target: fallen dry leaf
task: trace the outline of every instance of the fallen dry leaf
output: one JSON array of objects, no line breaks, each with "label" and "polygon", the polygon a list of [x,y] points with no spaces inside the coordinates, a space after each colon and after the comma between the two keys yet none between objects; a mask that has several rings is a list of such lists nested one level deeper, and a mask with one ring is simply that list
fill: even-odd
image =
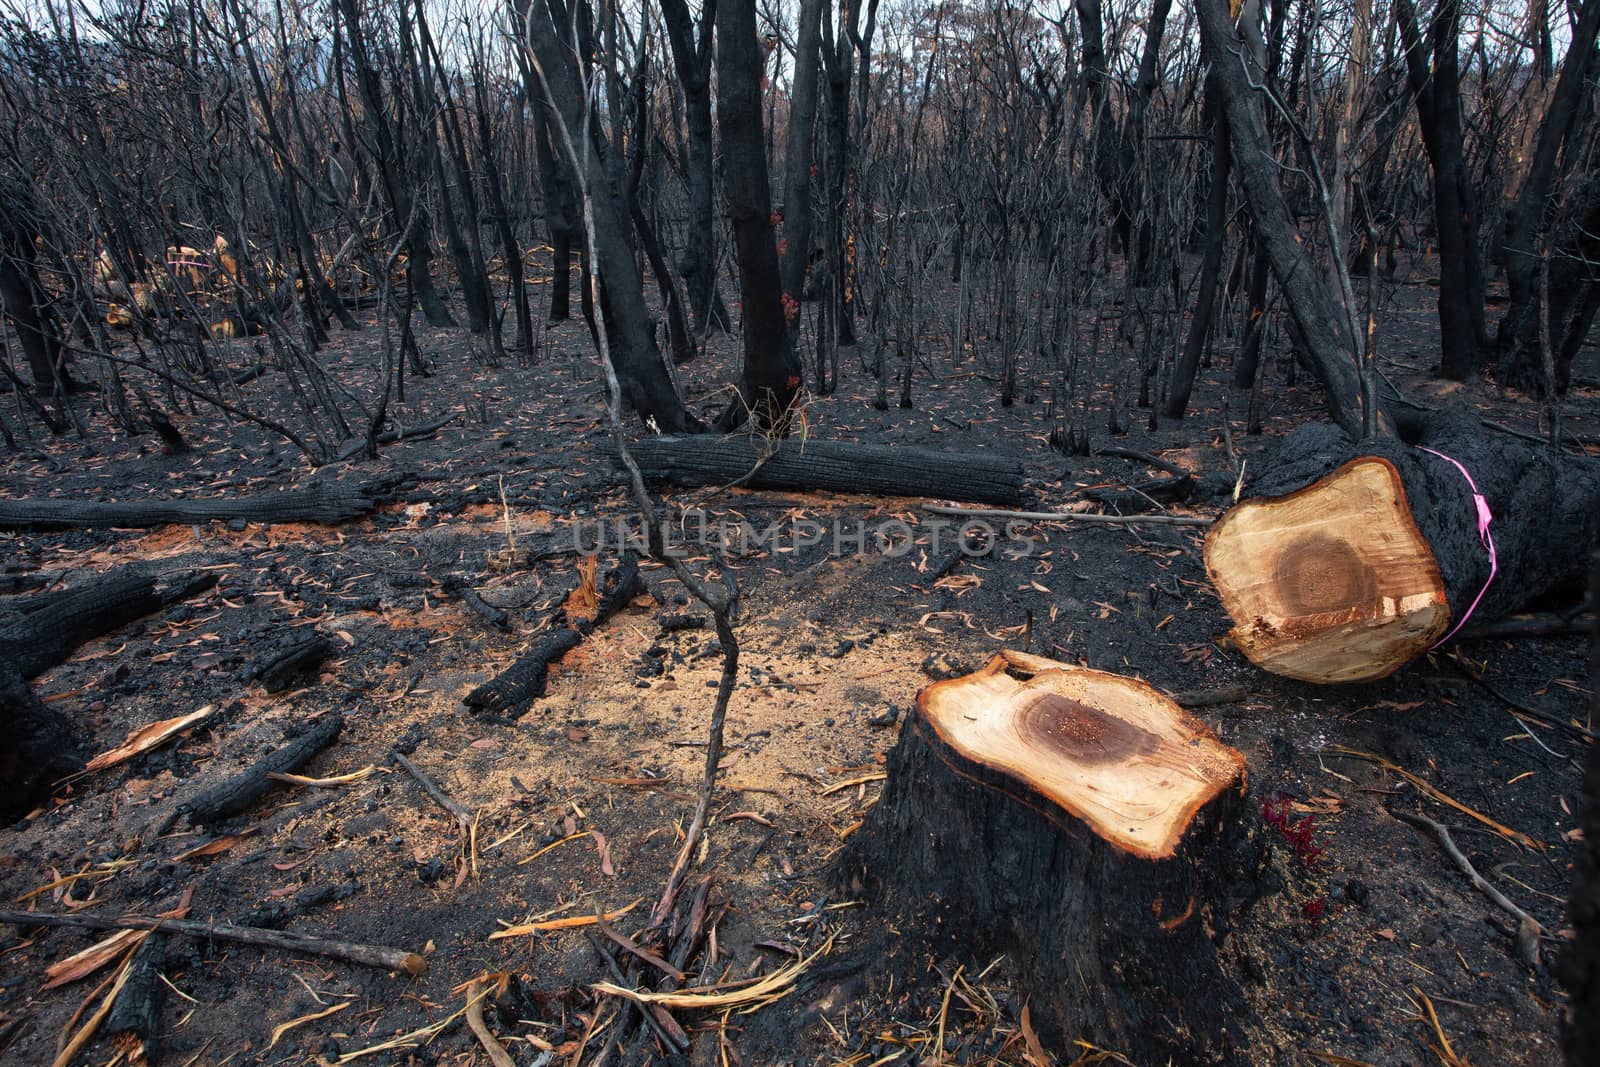
[{"label": "fallen dry leaf", "polygon": [[614,877],[616,873],[612,867],[608,843],[604,835],[597,831],[591,831],[591,836],[595,843],[599,855],[602,874],[609,877]]}]

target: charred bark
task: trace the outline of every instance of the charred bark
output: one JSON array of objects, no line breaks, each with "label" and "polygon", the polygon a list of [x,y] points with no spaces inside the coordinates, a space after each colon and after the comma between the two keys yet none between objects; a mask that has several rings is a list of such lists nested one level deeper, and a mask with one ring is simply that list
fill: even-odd
[{"label": "charred bark", "polygon": [[1025,500],[1023,466],[1014,458],[990,453],[948,453],[904,446],[886,447],[827,441],[786,442],[774,451],[759,449],[746,436],[723,437],[653,437],[636,442],[630,449],[647,481],[682,486],[723,486],[735,484],[756,488],[823,490],[894,496],[914,496],[1015,506]]},{"label": "charred bark", "polygon": [[686,173],[688,212],[686,241],[678,267],[685,282],[686,296],[696,335],[703,338],[712,328],[726,330],[731,326],[716,287],[717,254],[714,209],[714,151],[712,109],[710,90],[717,0],[703,0],[697,28],[684,0],[661,0],[663,20],[683,96],[688,154]]},{"label": "charred bark", "polygon": [[[1570,997],[1560,1029],[1567,1067],[1588,1067],[1600,1042],[1600,745],[1589,744],[1578,820],[1582,834],[1573,859],[1573,885],[1566,915],[1575,935],[1564,946],[1557,968],[1557,975]],[[1593,625],[1591,661],[1591,693],[1600,694],[1600,616]],[[1600,596],[1600,556],[1594,557],[1590,585],[1591,597]]]},{"label": "charred bark", "polygon": [[217,580],[215,572],[181,571],[158,575],[137,567],[128,567],[69,591],[32,597],[18,605],[22,617],[0,629],[0,661],[9,662],[28,680],[66,661],[78,646],[214,586]]},{"label": "charred bark", "polygon": [[1251,210],[1260,243],[1304,341],[1307,360],[1329,394],[1328,403],[1333,420],[1355,437],[1362,433],[1362,389],[1358,370],[1360,348],[1346,309],[1330,295],[1319,270],[1305,250],[1279,184],[1279,168],[1266,127],[1262,105],[1261,72],[1230,18],[1227,0],[1195,0],[1203,53],[1226,113],[1232,141],[1232,161]]},{"label": "charred bark", "polygon": [[255,660],[244,672],[245,681],[260,683],[268,692],[279,692],[287,689],[317,669],[333,652],[335,647],[330,639],[317,631],[304,629],[291,634],[274,649]]},{"label": "charred bark", "polygon": [[578,58],[556,29],[567,24],[559,0],[522,0],[521,9],[536,77],[552,105],[552,132],[558,163],[575,189],[586,190],[587,223],[592,226],[596,270],[602,280],[602,306],[598,311],[609,339],[610,355],[627,402],[641,419],[651,421],[664,433],[698,432],[702,425],[684,406],[669,376],[653,334],[643,295],[623,192],[612,179],[594,116],[589,113]]},{"label": "charred bark", "polygon": [[1580,156],[1571,134],[1582,124],[1581,107],[1595,63],[1597,37],[1600,33],[1600,0],[1584,0],[1555,91],[1540,122],[1532,159],[1520,190],[1507,215],[1504,252],[1509,307],[1499,325],[1497,377],[1503,385],[1537,388],[1543,384],[1539,338],[1541,242],[1553,212],[1556,188]]},{"label": "charred bark", "polygon": [[258,760],[244,771],[204,789],[179,805],[176,814],[187,815],[192,825],[215,823],[244,812],[282,783],[268,775],[293,773],[337,739],[344,723],[343,715],[334,711],[307,725],[299,735]]},{"label": "charred bark", "polygon": [[636,561],[630,554],[607,574],[597,593],[598,600],[592,614],[580,617],[569,616],[565,606],[557,613],[558,628],[538,640],[508,668],[489,682],[473,690],[463,698],[463,703],[477,713],[488,713],[505,718],[520,717],[532,702],[546,694],[550,668],[597,626],[628,604],[642,589]]},{"label": "charred bark", "polygon": [[1207,202],[1205,243],[1194,310],[1183,349],[1175,366],[1164,413],[1170,418],[1182,418],[1185,414],[1204,350],[1210,338],[1217,307],[1217,292],[1222,258],[1226,240],[1228,191],[1231,168],[1231,152],[1226,120],[1217,101],[1218,94],[1213,90],[1207,93],[1214,128],[1210,191]]},{"label": "charred bark", "polygon": [[398,147],[395,133],[389,122],[380,79],[369,52],[357,0],[335,0],[362,101],[364,117],[374,148],[380,181],[390,211],[390,223],[394,232],[407,234],[407,278],[429,324],[435,326],[451,326],[455,323],[435,287],[430,270],[432,250],[428,237],[431,227]]},{"label": "charred bark", "polygon": [[811,259],[813,216],[811,201],[811,182],[814,138],[813,129],[817,113],[821,64],[821,23],[829,6],[826,0],[803,0],[799,9],[795,63],[787,132],[784,169],[784,196],[782,213],[786,250],[781,258],[781,285],[783,293],[793,300],[800,300],[807,288],[806,275]]},{"label": "charred bark", "polygon": [[16,665],[0,657],[0,821],[8,822],[25,814],[43,797],[53,781],[83,769],[82,754],[70,723],[63,715],[42,703],[29,687]]},{"label": "charred bark", "polygon": [[166,964],[166,935],[152,931],[134,952],[127,977],[104,1023],[105,1033],[131,1064],[154,1064],[161,1027],[161,1015],[165,1000],[166,986],[161,976]]},{"label": "charred bark", "polygon": [[366,514],[375,508],[390,482],[355,484],[325,480],[292,489],[227,499],[176,499],[118,502],[103,502],[65,499],[0,500],[0,530],[124,527],[145,527],[171,523],[199,523],[235,520],[268,524],[301,521],[334,525]]},{"label": "charred bark", "polygon": [[1484,279],[1478,244],[1477,209],[1464,149],[1458,45],[1461,17],[1460,0],[1440,0],[1429,33],[1433,59],[1430,71],[1411,0],[1397,0],[1395,10],[1402,36],[1409,82],[1415,101],[1424,145],[1432,165],[1440,279],[1438,306],[1441,336],[1440,375],[1459,382],[1475,377],[1487,339],[1484,311]]}]

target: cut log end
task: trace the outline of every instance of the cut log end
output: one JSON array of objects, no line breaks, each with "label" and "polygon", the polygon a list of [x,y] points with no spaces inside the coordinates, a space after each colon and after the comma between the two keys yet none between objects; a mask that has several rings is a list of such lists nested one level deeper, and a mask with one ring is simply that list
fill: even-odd
[{"label": "cut log end", "polygon": [[930,685],[919,697],[919,709],[940,740],[962,758],[1011,778],[1031,795],[1059,808],[1120,850],[1149,860],[1172,857],[1196,811],[1239,780],[1244,768],[1243,756],[1220,742],[1206,726],[1142,682],[1008,650],[994,657],[980,673]]},{"label": "cut log end", "polygon": [[1344,464],[1331,474],[1293,493],[1247,501],[1230,510],[1211,530],[1204,547],[1205,566],[1234,624],[1232,639],[1254,664],[1279,675],[1317,683],[1368,681],[1388,675],[1427,649],[1447,630],[1451,615],[1446,589],[1432,550],[1414,519],[1398,469],[1386,458],[1364,457]]}]

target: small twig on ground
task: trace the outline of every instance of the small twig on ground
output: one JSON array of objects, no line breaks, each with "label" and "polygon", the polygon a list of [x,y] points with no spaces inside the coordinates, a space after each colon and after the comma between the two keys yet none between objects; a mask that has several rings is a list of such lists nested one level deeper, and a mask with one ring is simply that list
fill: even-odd
[{"label": "small twig on ground", "polygon": [[1497,688],[1478,672],[1469,667],[1456,656],[1446,656],[1446,661],[1452,664],[1457,671],[1491,695],[1521,715],[1553,728],[1564,730],[1576,737],[1593,741],[1600,740],[1600,733],[1556,717],[1509,696]]},{"label": "small twig on ground", "polygon": [[55,926],[105,930],[128,929],[155,930],[203,939],[215,939],[313,954],[392,971],[403,971],[413,976],[424,974],[428,965],[420,954],[382,947],[320,938],[292,932],[197,921],[130,915],[115,917],[57,914],[0,909],[0,921],[22,927]]},{"label": "small twig on ground", "polygon": [[444,793],[430,777],[404,755],[396,750],[389,754],[403,769],[415,779],[428,795],[456,819],[464,831],[470,832],[474,819],[473,813]]},{"label": "small twig on ground", "polygon": [[1515,917],[1524,925],[1531,923],[1536,934],[1543,934],[1543,925],[1514,903],[1478,873],[1470,861],[1455,844],[1447,827],[1441,823],[1428,817],[1389,809],[1389,813],[1399,820],[1430,832],[1445,852],[1473,885],[1497,905]]}]

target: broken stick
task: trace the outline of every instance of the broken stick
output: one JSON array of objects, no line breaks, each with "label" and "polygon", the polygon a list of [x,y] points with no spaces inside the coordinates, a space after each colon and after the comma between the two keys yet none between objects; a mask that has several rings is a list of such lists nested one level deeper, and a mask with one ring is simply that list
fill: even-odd
[{"label": "broken stick", "polygon": [[0,921],[22,927],[53,926],[103,930],[127,929],[154,930],[198,938],[216,939],[318,955],[419,977],[427,968],[426,960],[419,954],[384,947],[320,938],[298,933],[216,923],[130,915],[111,917],[71,914],[56,914],[0,909]]}]

